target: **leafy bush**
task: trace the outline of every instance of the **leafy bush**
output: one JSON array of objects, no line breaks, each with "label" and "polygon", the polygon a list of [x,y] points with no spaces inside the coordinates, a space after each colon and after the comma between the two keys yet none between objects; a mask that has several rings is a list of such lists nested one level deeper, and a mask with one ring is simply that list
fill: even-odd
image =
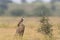
[{"label": "leafy bush", "polygon": [[[41,6],[37,7],[35,10],[34,8],[34,13],[36,16],[40,16],[45,15],[49,16],[53,15],[49,12],[51,12],[50,9],[44,6]],[[44,14],[43,15],[43,13],[44,13]]]},{"label": "leafy bush", "polygon": [[23,9],[15,9],[17,10],[13,10],[11,13],[12,16],[23,16],[25,12],[24,11]]},{"label": "leafy bush", "polygon": [[0,16],[4,14],[4,11],[1,7],[0,10]]},{"label": "leafy bush", "polygon": [[42,8],[41,6],[42,13],[41,11],[42,16],[40,21],[41,25],[41,28],[38,28],[38,32],[42,32],[40,33],[44,34],[48,36],[50,40],[52,39],[52,28],[51,30],[52,25],[49,23],[49,19],[47,13],[50,13],[46,11],[48,11],[46,7],[46,10],[44,6]]}]

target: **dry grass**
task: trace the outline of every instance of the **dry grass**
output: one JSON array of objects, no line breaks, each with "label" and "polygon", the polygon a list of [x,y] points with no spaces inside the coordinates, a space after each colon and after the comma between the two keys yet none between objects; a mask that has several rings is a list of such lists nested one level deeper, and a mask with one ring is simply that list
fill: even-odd
[{"label": "dry grass", "polygon": [[[14,38],[16,28],[17,26],[18,21],[19,23],[20,17],[0,17],[0,40],[15,40],[16,39],[17,40],[15,36]],[[25,32],[22,40],[47,40],[46,36],[41,33],[38,33],[37,30],[40,26],[39,22],[40,18],[38,17],[25,17],[24,23],[26,28],[25,27]],[[60,21],[59,17],[50,17],[50,18],[49,22],[53,25],[52,30],[53,28],[53,36],[54,40],[60,40],[60,36],[59,32],[60,32],[58,28],[59,25],[60,27],[59,23],[60,24],[59,20]]]}]

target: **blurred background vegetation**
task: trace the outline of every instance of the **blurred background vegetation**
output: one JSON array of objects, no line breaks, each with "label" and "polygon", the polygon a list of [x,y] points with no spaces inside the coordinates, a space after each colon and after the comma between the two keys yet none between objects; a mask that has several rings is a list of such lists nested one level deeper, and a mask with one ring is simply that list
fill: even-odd
[{"label": "blurred background vegetation", "polygon": [[[59,0],[50,0],[52,1],[47,3],[42,1],[43,0],[38,0],[34,1],[31,3],[27,3],[26,0],[22,0],[22,3],[20,4],[15,3],[11,0],[0,0],[0,16],[42,16],[41,13],[42,15],[42,11],[46,11],[43,13],[45,13],[49,16],[60,16],[60,5],[58,4],[60,4]],[[45,6],[45,7],[44,8],[44,6]]]}]

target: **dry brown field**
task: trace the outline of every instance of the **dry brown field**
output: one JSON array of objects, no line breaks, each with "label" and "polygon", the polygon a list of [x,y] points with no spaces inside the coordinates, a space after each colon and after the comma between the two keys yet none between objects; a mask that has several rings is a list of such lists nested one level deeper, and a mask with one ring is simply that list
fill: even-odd
[{"label": "dry brown field", "polygon": [[[50,38],[47,38],[44,34],[37,32],[37,30],[40,26],[40,17],[25,17],[24,20],[25,30],[24,35],[22,40],[48,40]],[[20,19],[20,17],[0,17],[0,40],[16,40],[18,39],[14,36],[15,34],[15,30],[16,32],[17,25]],[[49,17],[49,23],[53,25],[52,30],[53,28],[53,33],[52,31],[53,35],[53,39],[56,40],[60,40],[60,17]]]}]

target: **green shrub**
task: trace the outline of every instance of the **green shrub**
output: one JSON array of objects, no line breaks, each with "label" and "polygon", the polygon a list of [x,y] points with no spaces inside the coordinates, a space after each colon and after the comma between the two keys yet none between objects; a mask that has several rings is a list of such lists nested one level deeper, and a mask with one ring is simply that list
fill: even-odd
[{"label": "green shrub", "polygon": [[11,15],[14,16],[23,16],[25,12],[23,9],[17,9],[12,11],[11,10]]},{"label": "green shrub", "polygon": [[0,10],[0,16],[4,14],[4,11],[1,7]]},{"label": "green shrub", "polygon": [[[40,6],[34,9],[34,13],[36,16],[42,16],[43,15],[51,16],[52,14],[51,14],[51,10],[48,8],[44,6]],[[43,11],[45,11],[43,12]],[[43,14],[44,13],[44,14]]]}]

